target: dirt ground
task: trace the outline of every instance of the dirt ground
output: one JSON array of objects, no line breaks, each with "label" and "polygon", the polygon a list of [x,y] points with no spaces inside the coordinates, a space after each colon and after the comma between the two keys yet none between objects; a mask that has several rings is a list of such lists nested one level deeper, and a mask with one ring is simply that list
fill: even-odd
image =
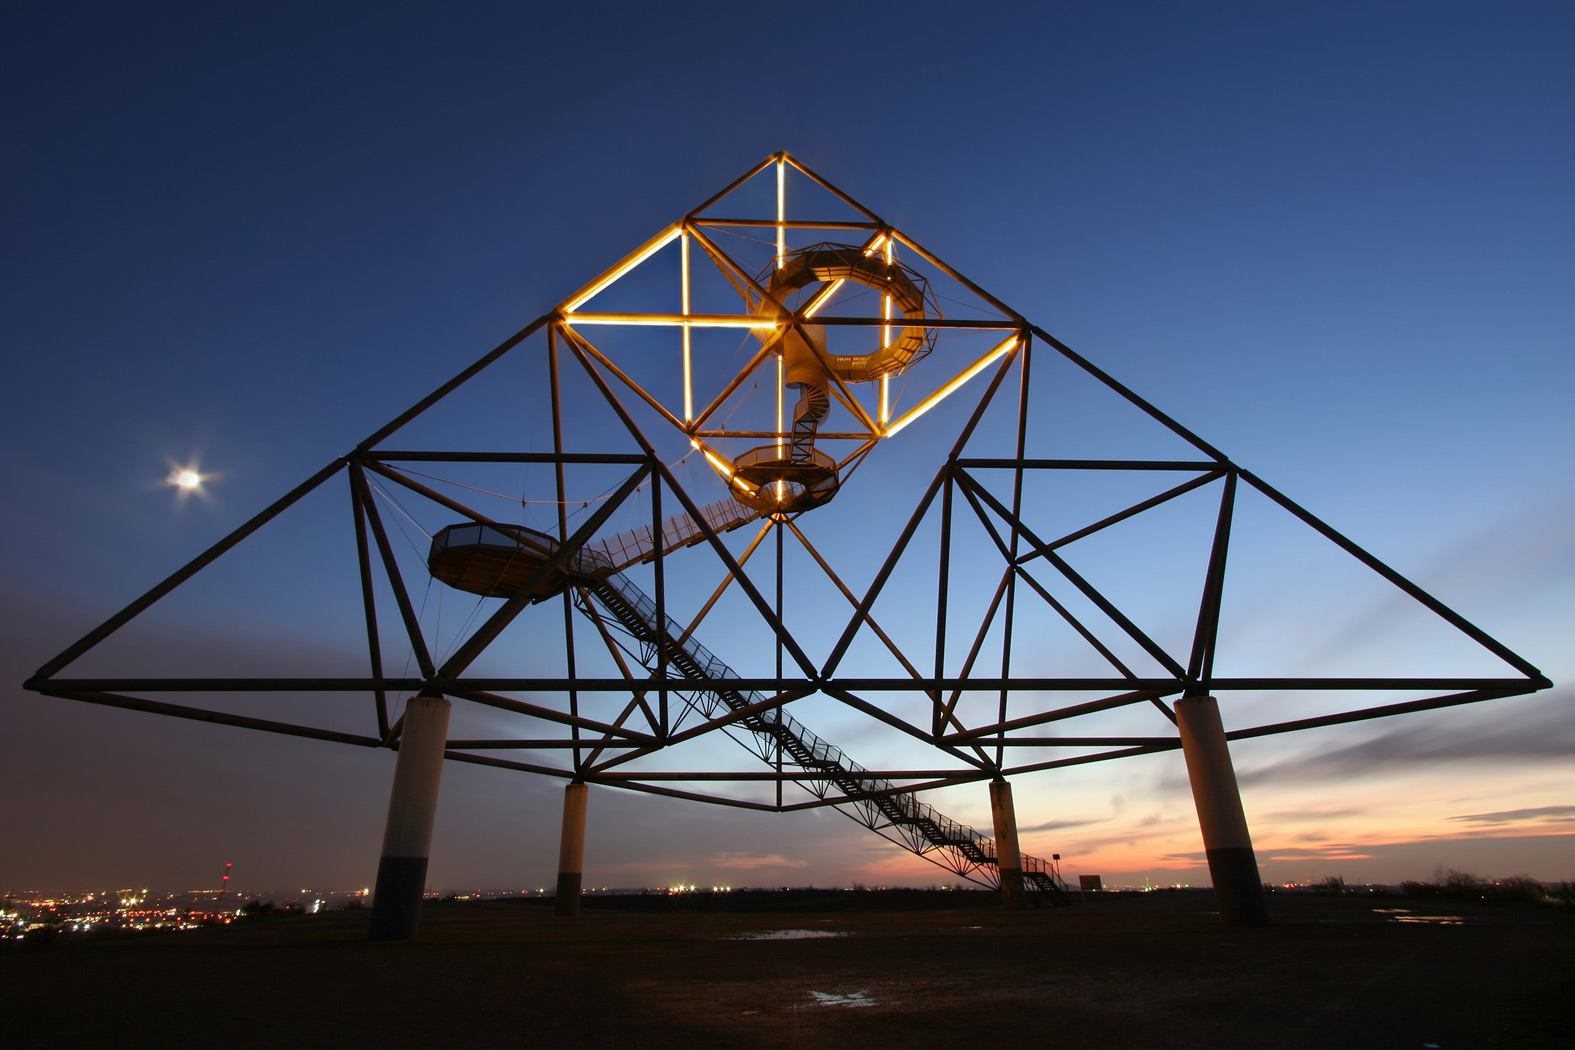
[{"label": "dirt ground", "polygon": [[[1396,900],[1271,896],[1272,928],[1222,929],[1205,894],[1112,894],[1078,907],[1006,913],[990,908],[881,912],[642,914],[597,908],[574,920],[555,919],[539,902],[429,903],[418,942],[366,943],[366,912],[250,922],[216,930],[5,951],[0,1006],[7,1046],[1042,1047],[1575,1047],[1575,922],[1564,907],[1434,906]],[[1409,917],[1456,915],[1461,923],[1396,922],[1392,907],[1411,907]]]}]

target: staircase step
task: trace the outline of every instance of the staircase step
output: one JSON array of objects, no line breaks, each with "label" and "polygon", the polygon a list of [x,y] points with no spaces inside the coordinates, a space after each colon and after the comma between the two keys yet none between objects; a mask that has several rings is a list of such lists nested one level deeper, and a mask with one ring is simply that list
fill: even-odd
[{"label": "staircase step", "polygon": [[[669,663],[684,679],[699,680],[733,676],[733,671],[691,637],[680,644],[674,632],[677,626],[669,617],[667,630],[656,621],[654,603],[617,571],[588,582],[588,587],[619,625],[649,650],[654,663],[656,649],[664,648]],[[856,802],[861,791],[892,788],[889,783],[852,777],[838,778],[835,773],[865,772],[857,766],[846,766],[840,751],[800,727],[816,744],[811,746],[792,727],[798,723],[781,713],[769,721],[752,717],[743,723],[752,731],[772,739],[800,768],[824,770],[833,774],[829,780]],[[931,846],[954,848],[976,866],[996,866],[997,858],[984,850],[968,830],[947,820],[947,827],[965,832],[961,839],[928,814],[934,812],[908,795],[886,795],[865,798],[894,826],[914,828]],[[1052,877],[1038,870],[1024,872],[1026,879],[1055,905],[1071,903]],[[732,710],[740,710],[763,698],[754,692],[747,697],[737,690],[712,686],[707,690]],[[664,550],[699,542],[682,529],[669,535],[664,527]],[[709,513],[721,504],[703,508],[714,531],[726,531],[753,519],[756,515],[724,526]],[[655,556],[648,529],[644,529],[647,556],[623,563],[620,567]],[[624,543],[625,555],[640,546],[636,539]],[[818,756],[816,746],[823,753],[829,752],[838,758]],[[1026,855],[1023,862],[1044,863]],[[614,557],[610,551],[602,549],[603,556]]]}]

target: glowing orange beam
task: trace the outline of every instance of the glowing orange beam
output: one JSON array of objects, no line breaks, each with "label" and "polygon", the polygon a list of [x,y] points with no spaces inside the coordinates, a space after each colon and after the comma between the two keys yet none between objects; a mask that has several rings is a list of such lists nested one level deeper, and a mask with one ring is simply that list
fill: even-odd
[{"label": "glowing orange beam", "polygon": [[888,437],[893,436],[954,392],[994,361],[1015,348],[1019,341],[1019,336],[1015,334],[989,351],[957,376],[922,401],[912,409],[884,428],[881,436]]},{"label": "glowing orange beam", "polygon": [[747,494],[753,494],[759,489],[735,475],[731,464],[726,458],[715,452],[706,444],[691,437],[690,442],[693,447],[701,451],[704,457],[723,479]]},{"label": "glowing orange beam", "polygon": [[571,312],[645,261],[681,234],[681,227],[675,225],[660,234],[645,246],[634,253],[559,307],[565,313]]},{"label": "glowing orange beam", "polygon": [[[779,348],[777,356],[776,424],[777,434],[776,448],[780,460],[784,446],[783,435],[784,428],[785,362],[784,355]],[[780,504],[784,497],[784,482],[778,481],[776,487],[777,499]]]},{"label": "glowing orange beam", "polygon": [[[882,374],[880,381],[879,421],[882,426],[886,425],[890,418],[889,405],[889,395],[890,375]],[[886,293],[883,297],[883,321],[889,322],[892,315],[892,296]],[[889,237],[884,238],[885,259],[889,267],[893,260],[893,240]],[[890,324],[882,324],[882,349],[890,347]]]},{"label": "glowing orange beam", "polygon": [[804,319],[812,318],[816,312],[824,306],[845,282],[846,278],[839,278],[823,288],[802,312]]},{"label": "glowing orange beam", "polygon": [[776,269],[782,269],[785,263],[785,162],[779,159],[777,167],[777,250]]},{"label": "glowing orange beam", "polygon": [[[686,423],[693,422],[691,358],[691,327],[686,322],[683,326],[683,376],[684,418]],[[690,268],[689,237],[685,232],[681,238],[681,311],[687,317],[690,313]]]},{"label": "glowing orange beam", "polygon": [[564,320],[576,325],[594,324],[619,325],[675,326],[774,329],[780,326],[777,321],[752,315],[711,314],[614,313],[568,313]]}]

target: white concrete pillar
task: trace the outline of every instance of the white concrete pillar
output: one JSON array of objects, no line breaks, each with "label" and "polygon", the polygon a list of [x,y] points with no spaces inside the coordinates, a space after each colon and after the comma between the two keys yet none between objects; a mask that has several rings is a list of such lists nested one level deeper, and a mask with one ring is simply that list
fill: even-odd
[{"label": "white concrete pillar", "polygon": [[1189,778],[1200,823],[1208,863],[1222,920],[1230,926],[1263,926],[1269,923],[1262,885],[1218,707],[1213,696],[1181,698],[1175,708]]},{"label": "white concrete pillar", "polygon": [[416,937],[425,884],[451,705],[442,697],[416,696],[406,704],[383,845],[375,887],[369,935],[373,940],[402,940]]},{"label": "white concrete pillar", "polygon": [[579,782],[566,785],[561,831],[559,867],[555,905],[555,915],[570,917],[580,914],[588,785]]},{"label": "white concrete pillar", "polygon": [[1024,901],[1024,889],[1016,820],[1011,786],[1007,781],[991,781],[989,788],[1003,909],[1014,910],[1022,908]]}]

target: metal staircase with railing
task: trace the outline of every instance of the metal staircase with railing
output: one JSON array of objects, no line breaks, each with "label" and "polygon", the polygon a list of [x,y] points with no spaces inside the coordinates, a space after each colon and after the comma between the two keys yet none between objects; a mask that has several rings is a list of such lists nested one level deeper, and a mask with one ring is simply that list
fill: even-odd
[{"label": "metal staircase with railing", "polygon": [[[709,720],[724,708],[738,712],[770,700],[763,694],[717,684],[740,676],[669,617],[659,623],[656,604],[620,570],[707,539],[707,531],[686,514],[666,519],[659,530],[643,527],[585,545],[544,577],[538,570],[558,549],[558,539],[525,526],[470,522],[449,526],[433,536],[428,565],[434,576],[459,589],[494,597],[509,597],[534,578],[533,601],[540,601],[571,588],[582,611],[605,627],[608,622],[635,643],[627,651],[652,674],[663,664],[695,687],[672,690],[690,710]],[[1001,882],[994,840],[940,813],[888,779],[876,777],[779,708],[767,706],[738,720],[748,735],[726,733],[772,767],[795,767],[821,776],[802,782],[818,798],[838,797],[836,809],[896,844],[972,882],[994,888]],[[1059,905],[1070,903],[1054,863],[1025,855],[1020,858],[1025,886],[1036,891],[1033,899]],[[700,509],[711,534],[729,531],[760,517],[759,512],[730,498]]]},{"label": "metal staircase with railing", "polygon": [[[999,886],[1000,876],[993,839],[942,814],[886,779],[870,777],[865,769],[847,757],[842,750],[819,737],[779,708],[764,708],[739,720],[753,738],[733,737],[764,761],[823,774],[825,779],[805,781],[805,787],[819,798],[829,797],[835,787],[846,799],[835,807],[872,831],[967,880],[991,887]],[[578,586],[579,605],[586,614],[598,618],[597,606],[638,645],[632,653],[646,669],[656,671],[662,658],[685,679],[706,683],[704,689],[675,692],[703,718],[714,718],[723,707],[737,712],[768,700],[764,694],[716,685],[738,675],[669,617],[659,624],[655,602],[613,566],[606,554],[587,548],[579,557],[603,564],[583,566]],[[1032,899],[1057,905],[1070,903],[1054,863],[1024,854],[1021,859],[1025,888],[1035,891]]]},{"label": "metal staircase with railing", "polygon": [[[583,550],[604,557],[614,569],[618,570],[654,559],[659,545],[664,554],[703,542],[708,536],[701,526],[688,514],[681,514],[665,519],[658,536],[650,526],[640,526],[605,539],[594,540]],[[699,507],[700,514],[715,533],[719,535],[755,520],[761,516],[761,512],[730,498]]]}]

